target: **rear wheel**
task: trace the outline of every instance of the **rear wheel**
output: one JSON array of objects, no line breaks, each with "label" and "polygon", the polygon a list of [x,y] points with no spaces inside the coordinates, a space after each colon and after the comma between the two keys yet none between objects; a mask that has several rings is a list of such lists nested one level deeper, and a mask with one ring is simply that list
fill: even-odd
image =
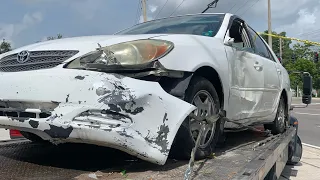
[{"label": "rear wheel", "polygon": [[[214,115],[218,113],[220,109],[220,101],[217,93],[214,87],[211,82],[202,77],[196,76],[192,78],[192,79],[186,91],[185,101],[194,105],[198,108],[192,113],[197,116],[205,117]],[[201,126],[199,122],[194,119],[187,117],[179,129],[175,139],[171,153],[175,158],[180,159],[189,159],[192,150],[195,145],[196,140],[200,131]],[[221,125],[220,119],[214,124],[207,124],[204,131],[200,141],[200,145],[196,152],[195,159],[200,159],[204,158],[212,153],[214,149],[218,139],[220,133]]]},{"label": "rear wheel", "polygon": [[286,105],[283,97],[281,96],[278,107],[276,116],[274,122],[273,120],[273,124],[268,124],[264,125],[265,129],[271,130],[272,134],[278,134],[283,133],[288,125],[288,118],[286,110]]}]

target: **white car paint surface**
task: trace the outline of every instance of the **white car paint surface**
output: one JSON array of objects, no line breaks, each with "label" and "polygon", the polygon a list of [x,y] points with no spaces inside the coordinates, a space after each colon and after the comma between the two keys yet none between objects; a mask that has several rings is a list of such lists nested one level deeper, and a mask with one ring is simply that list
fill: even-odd
[{"label": "white car paint surface", "polygon": [[[200,34],[184,33],[184,29],[177,29],[175,34],[168,29],[163,32],[157,33],[137,34],[133,33],[129,35],[124,32],[130,32],[130,28],[114,35],[67,38],[37,43],[20,48],[0,55],[0,127],[19,130],[35,134],[54,143],[76,142],[100,145],[118,149],[150,162],[163,165],[166,161],[172,144],[180,126],[184,120],[196,107],[171,93],[165,91],[163,86],[156,81],[144,80],[137,76],[133,77],[132,72],[125,72],[120,68],[112,72],[107,69],[71,69],[69,64],[100,47],[107,48],[123,43],[146,39],[172,43],[173,47],[157,58],[152,60],[154,70],[148,70],[156,74],[160,72],[182,72],[194,74],[198,69],[205,67],[210,68],[218,74],[221,85],[223,108],[226,112],[227,118],[247,124],[272,122],[275,117],[280,97],[283,92],[287,97],[287,104],[291,104],[290,84],[288,74],[264,40],[260,40],[269,54],[267,58],[256,52],[257,48],[242,49],[236,48],[228,43],[230,39],[230,23],[236,16],[228,14],[201,14],[172,17],[181,19],[194,16],[205,17],[217,16],[222,19],[219,26],[212,27],[216,32],[212,35]],[[25,62],[17,62],[17,54],[23,51],[28,51],[30,56],[25,59],[21,57]],[[99,64],[99,67],[114,67],[108,63],[112,62],[113,55],[106,54],[107,64]],[[224,128],[238,128],[234,124],[226,123]],[[165,25],[165,18],[153,22],[162,21],[157,26]],[[120,54],[124,59],[129,57],[123,57],[131,53],[127,51]],[[135,71],[139,71],[140,64],[137,62]],[[199,32],[198,27],[194,27],[193,32]],[[250,45],[248,32],[246,38]],[[148,25],[149,21],[141,25]]]}]

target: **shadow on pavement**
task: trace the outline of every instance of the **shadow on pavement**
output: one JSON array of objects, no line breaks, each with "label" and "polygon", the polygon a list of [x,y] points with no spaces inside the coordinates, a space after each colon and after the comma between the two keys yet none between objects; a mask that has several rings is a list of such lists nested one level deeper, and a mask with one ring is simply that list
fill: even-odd
[{"label": "shadow on pavement", "polygon": [[297,177],[298,173],[298,170],[294,169],[294,168],[298,166],[302,166],[302,163],[299,162],[299,163],[293,166],[289,165],[286,166],[283,171],[281,176],[280,180],[291,179],[291,177]]}]

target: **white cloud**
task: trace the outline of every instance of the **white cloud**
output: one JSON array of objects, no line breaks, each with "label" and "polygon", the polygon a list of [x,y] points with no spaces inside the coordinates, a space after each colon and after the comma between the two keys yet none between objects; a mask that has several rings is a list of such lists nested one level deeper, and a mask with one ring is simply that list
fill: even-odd
[{"label": "white cloud", "polygon": [[149,5],[149,9],[151,13],[154,13],[158,8],[158,6],[153,5]]},{"label": "white cloud", "polygon": [[299,35],[303,34],[309,31],[312,31],[318,28],[319,26],[316,24],[319,19],[317,19],[317,14],[320,15],[320,13],[317,13],[318,9],[316,7],[313,12],[311,12],[306,9],[301,9],[298,13],[299,16],[294,23],[281,26],[277,28],[276,27],[276,31],[288,31],[292,34]]},{"label": "white cloud", "polygon": [[107,1],[105,0],[67,0],[69,1],[63,0],[19,0],[27,4],[46,4],[51,3],[51,6],[53,6],[59,3],[62,5],[66,6],[70,8],[78,14],[82,16],[78,18],[89,20],[93,19],[96,14],[97,10],[102,9],[100,8],[105,8]]},{"label": "white cloud", "polygon": [[320,7],[320,3],[317,1],[311,0],[314,2],[311,4],[309,4],[309,6],[305,8],[300,9],[296,14],[297,17],[296,17],[292,23],[285,23],[282,25],[276,28],[275,30],[280,31],[286,31],[288,34],[288,36],[292,36],[297,38],[299,39],[303,39],[311,41],[320,41],[320,11],[319,13]]},{"label": "white cloud", "polygon": [[14,37],[18,35],[22,32],[31,27],[43,21],[43,16],[41,12],[35,12],[33,13],[28,13],[24,15],[20,23],[5,24],[1,24],[0,22],[0,37],[1,39],[5,39],[10,42],[13,43],[15,42],[12,42]]},{"label": "white cloud", "polygon": [[[272,18],[274,19],[287,18],[287,17],[295,14],[303,7],[308,3],[312,2],[319,2],[316,0],[280,0],[282,1],[276,0],[271,0],[271,6]],[[253,8],[250,8],[251,13],[252,13],[259,16],[267,16],[267,5],[268,5],[266,0],[259,0]],[[258,0],[250,0],[254,3]]]},{"label": "white cloud", "polygon": [[[303,34],[310,31],[320,29],[320,20],[320,11],[318,14],[317,10],[320,10],[319,0],[271,0],[272,20],[272,29],[278,31],[286,31],[289,36],[297,37],[299,34]],[[220,0],[216,8],[211,9],[207,12],[227,12],[234,13],[241,16],[247,21],[256,29],[260,31],[267,29],[267,0]],[[172,14],[176,10],[173,15],[177,15],[199,13],[206,8],[208,3],[212,2],[212,0],[151,0],[147,2],[148,11],[147,12],[148,20],[152,20],[161,11],[157,18],[166,17]],[[79,14],[79,19],[91,20],[95,18],[97,11],[107,7],[108,3],[104,0],[96,0],[93,4],[91,0],[71,0],[67,1],[57,0],[20,0],[29,3],[52,3],[52,7],[57,2],[64,4],[69,7],[74,11]],[[14,31],[19,30],[16,24],[7,24],[5,27],[1,26],[0,35],[4,32],[9,35]],[[319,37],[314,35],[304,36],[304,38],[311,38],[308,40],[315,40],[314,38]],[[31,18],[41,20],[41,16],[35,15]],[[30,22],[29,17],[25,17],[23,22]],[[175,8],[183,1],[183,4],[178,9]],[[139,22],[143,22],[143,18],[141,16]],[[320,35],[320,30],[317,35]]]}]

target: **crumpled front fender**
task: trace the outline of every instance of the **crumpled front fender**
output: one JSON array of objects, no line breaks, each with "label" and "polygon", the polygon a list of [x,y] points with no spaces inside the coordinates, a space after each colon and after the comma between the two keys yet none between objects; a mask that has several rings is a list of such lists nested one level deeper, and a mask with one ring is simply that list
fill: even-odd
[{"label": "crumpled front fender", "polygon": [[35,133],[45,139],[53,141],[80,142],[95,144],[116,148],[148,161],[159,164],[164,164],[168,156],[174,138],[181,124],[184,120],[196,107],[165,92],[157,82],[143,81],[115,74],[110,74],[92,71],[65,69],[50,69],[45,70],[11,73],[5,73],[0,75],[1,88],[0,89],[0,101],[4,107],[0,111],[6,112],[6,108],[17,109],[34,113],[41,112],[47,112],[51,115],[45,118],[37,117],[12,117],[0,116],[0,126],[18,129]]}]

